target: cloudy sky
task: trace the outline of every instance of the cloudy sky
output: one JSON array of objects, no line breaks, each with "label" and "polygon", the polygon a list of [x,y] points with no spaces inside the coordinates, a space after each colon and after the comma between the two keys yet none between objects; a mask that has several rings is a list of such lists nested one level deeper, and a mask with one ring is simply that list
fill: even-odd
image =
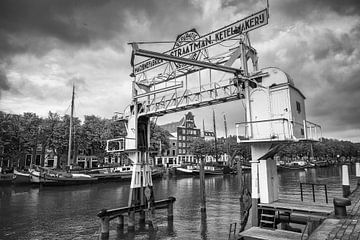
[{"label": "cloudy sky", "polygon": [[[71,85],[74,81],[77,87],[76,100],[76,116],[95,114],[102,117],[110,118],[115,111],[122,111],[130,101],[131,72],[130,61],[131,49],[127,43],[133,41],[149,41],[174,40],[178,34],[195,27],[201,36],[267,7],[264,0],[118,0],[0,0],[0,110],[11,113],[34,112],[46,118],[48,111],[68,113],[71,95]],[[324,136],[360,142],[360,0],[270,0],[270,17],[268,25],[250,33],[253,46],[259,51],[260,67],[275,66],[282,69],[293,77],[296,85],[307,98],[306,107],[308,120],[319,123],[323,128]],[[215,107],[218,121],[222,122],[222,114],[227,113],[229,127],[232,132],[241,112],[226,112],[233,107]],[[211,124],[211,109],[203,115],[208,129]],[[170,118],[164,118],[160,123],[166,123]],[[203,121],[198,117],[199,124]]]}]

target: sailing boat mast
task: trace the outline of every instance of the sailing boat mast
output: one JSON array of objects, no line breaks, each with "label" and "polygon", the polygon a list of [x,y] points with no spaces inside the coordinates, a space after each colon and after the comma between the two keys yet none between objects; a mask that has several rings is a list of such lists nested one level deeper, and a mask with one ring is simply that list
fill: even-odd
[{"label": "sailing boat mast", "polygon": [[72,141],[72,137],[73,121],[74,105],[74,99],[75,89],[75,85],[73,84],[72,98],[71,105],[71,110],[70,121],[69,138],[69,142],[68,146],[69,146],[68,150],[68,154],[67,165],[70,166],[71,162],[71,153]]},{"label": "sailing boat mast", "polygon": [[216,128],[215,113],[214,108],[213,110],[213,127],[214,137],[215,157],[216,163],[218,162],[218,158],[217,143],[217,139]]}]

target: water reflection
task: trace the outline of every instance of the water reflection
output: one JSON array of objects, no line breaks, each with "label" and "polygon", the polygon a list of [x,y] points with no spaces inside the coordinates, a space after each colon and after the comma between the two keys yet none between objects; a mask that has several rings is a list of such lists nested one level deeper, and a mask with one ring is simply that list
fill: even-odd
[{"label": "water reflection", "polygon": [[[129,189],[129,183],[105,183],[93,185],[60,187],[44,187],[14,186],[10,187],[0,186],[0,239],[97,239],[99,232],[99,221],[96,215],[100,209],[119,207],[127,205]],[[154,218],[154,231],[150,231],[145,227],[135,233],[127,233],[126,226],[124,233],[118,231],[115,222],[110,225],[112,239],[227,239],[230,223],[240,222],[239,209],[239,176],[220,176],[205,178],[207,206],[206,216],[200,212],[199,178],[171,178],[160,180],[154,180],[154,192],[157,200],[173,196],[177,199],[174,208],[174,222],[167,222],[167,210],[156,211]],[[341,167],[310,169],[303,171],[280,172],[279,177],[279,197],[289,197],[300,200],[299,181],[327,183],[330,203],[335,196],[341,196]],[[355,171],[350,170],[350,183],[353,190],[356,185]],[[324,201],[324,193],[322,188],[317,189],[316,201]],[[247,172],[244,176],[245,185],[250,189],[251,176]],[[312,199],[309,189],[305,189],[305,199]]]}]

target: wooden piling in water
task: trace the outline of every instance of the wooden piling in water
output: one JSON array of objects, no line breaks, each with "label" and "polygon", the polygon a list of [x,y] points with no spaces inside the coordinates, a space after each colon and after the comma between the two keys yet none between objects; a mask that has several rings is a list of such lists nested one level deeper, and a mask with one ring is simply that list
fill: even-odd
[{"label": "wooden piling in water", "polygon": [[243,199],[244,189],[243,179],[242,166],[241,160],[239,160],[237,164],[237,173],[239,180],[239,188],[240,195],[239,199],[240,203],[240,229],[242,228],[244,221],[243,222],[244,216],[244,203]]},{"label": "wooden piling in water", "polygon": [[108,239],[109,237],[109,224],[110,218],[106,216],[102,218],[101,219],[101,239]]},{"label": "wooden piling in water", "polygon": [[139,215],[140,215],[139,219],[139,223],[142,224],[146,223],[145,222],[145,211],[141,210],[143,211],[140,211]]},{"label": "wooden piling in water", "polygon": [[124,230],[124,217],[125,216],[122,215],[118,216],[118,221],[117,226],[118,230]]},{"label": "wooden piling in water", "polygon": [[205,158],[201,157],[200,168],[200,202],[200,208],[201,212],[205,212],[206,210],[206,204],[205,181],[204,163],[204,159]]},{"label": "wooden piling in water", "polygon": [[134,210],[130,210],[128,214],[129,215],[128,218],[128,230],[129,232],[134,231],[135,231],[135,212]]},{"label": "wooden piling in water", "polygon": [[[172,202],[169,202],[167,209],[168,217],[168,221],[173,221],[173,207],[174,201],[170,201]],[[169,200],[173,200],[173,197],[169,197]]]}]

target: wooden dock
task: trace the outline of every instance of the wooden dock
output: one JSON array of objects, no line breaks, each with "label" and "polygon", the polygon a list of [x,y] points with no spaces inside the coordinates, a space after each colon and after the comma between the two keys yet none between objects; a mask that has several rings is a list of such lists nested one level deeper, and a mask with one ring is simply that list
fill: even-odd
[{"label": "wooden dock", "polygon": [[271,203],[259,203],[258,208],[272,211],[277,212],[278,217],[277,221],[281,220],[280,215],[287,216],[288,221],[301,223],[308,226],[304,228],[308,231],[304,231],[301,233],[292,231],[276,229],[257,227],[253,227],[239,234],[239,239],[263,239],[270,240],[274,239],[287,240],[295,240],[306,239],[308,235],[309,228],[313,228],[319,224],[315,224],[325,219],[333,213],[334,209],[333,205],[324,203],[316,202],[307,202],[297,201],[286,199],[280,199]]},{"label": "wooden dock", "polygon": [[352,204],[347,207],[347,217],[337,217],[333,214],[334,208],[332,204],[319,204],[304,202],[296,202],[288,200],[281,200],[268,204],[259,204],[259,207],[269,208],[281,212],[291,212],[293,216],[302,215],[310,220],[318,218],[322,219],[320,225],[308,236],[306,232],[300,233],[275,229],[270,229],[257,227],[253,227],[239,234],[237,239],[264,239],[273,240],[271,239],[288,240],[304,239],[313,240],[360,240],[360,186],[358,186],[349,197]]},{"label": "wooden dock", "polygon": [[344,239],[356,240],[360,239],[360,187],[358,186],[352,193],[349,197],[352,203],[351,205],[347,207],[347,216],[341,219],[336,218],[333,216],[331,216],[322,223],[311,235],[308,239],[313,240],[335,240]]},{"label": "wooden dock", "polygon": [[316,215],[330,215],[334,210],[334,209],[333,205],[324,203],[313,202],[309,202],[295,201],[283,199],[280,199],[276,201],[271,203],[260,203],[258,204],[259,208],[266,208],[271,209],[276,211],[280,211],[292,213],[298,213]]},{"label": "wooden dock", "polygon": [[240,236],[246,239],[251,239],[272,240],[290,240],[288,239],[295,240],[301,240],[302,238],[302,234],[300,233],[292,232],[283,230],[275,229],[275,230],[257,227],[253,227],[241,233]]}]

